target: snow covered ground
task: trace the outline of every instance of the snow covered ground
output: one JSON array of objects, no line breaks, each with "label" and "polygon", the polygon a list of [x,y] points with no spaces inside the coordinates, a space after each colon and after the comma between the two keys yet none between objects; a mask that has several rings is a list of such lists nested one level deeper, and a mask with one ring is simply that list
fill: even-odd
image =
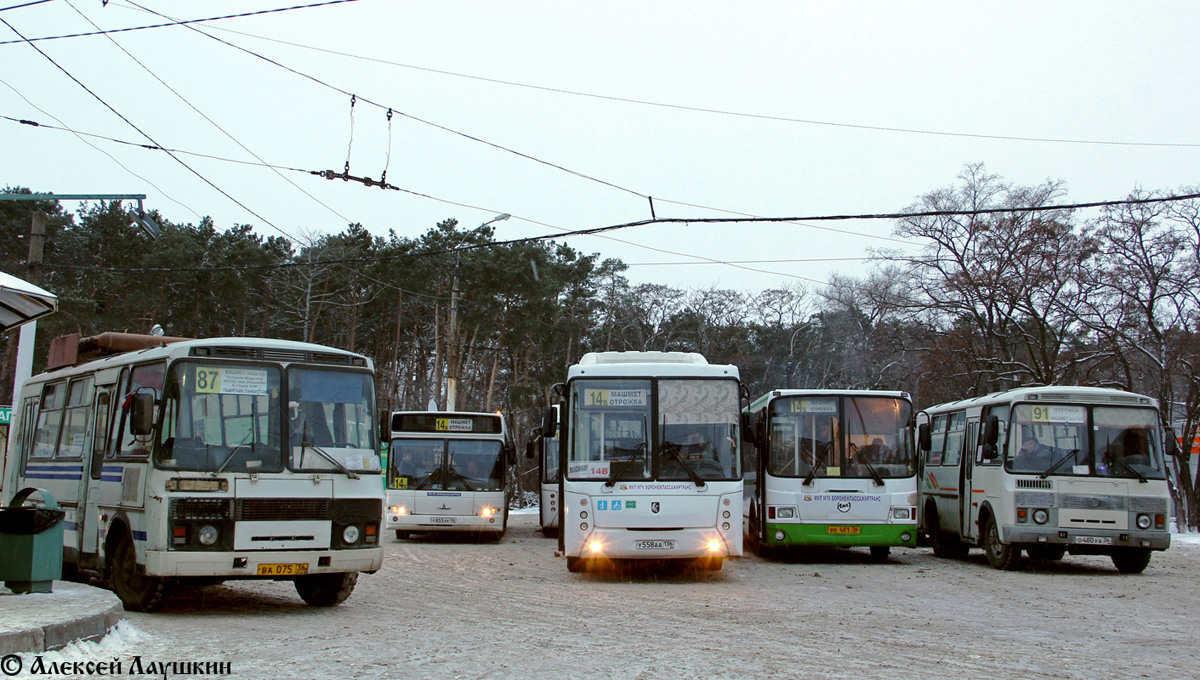
[{"label": "snow covered ground", "polygon": [[1004,677],[1055,678],[1196,677],[1190,650],[1200,633],[1196,574],[1200,572],[1200,534],[1175,534],[1171,550],[1155,554],[1145,574],[1119,575],[1107,558],[1067,556],[1062,562],[1037,567],[1027,560],[1013,573],[992,570],[978,549],[963,561],[939,560],[927,549],[897,550],[886,564],[873,563],[865,550],[820,550],[773,560],[754,556],[728,561],[723,572],[569,574],[552,541],[539,535],[536,513],[513,513],[509,533],[499,545],[419,535],[412,541],[385,540],[386,560],[380,573],[361,577],[356,592],[344,605],[329,610],[306,607],[287,583],[246,582],[182,591],[158,614],[133,614],[102,642],[77,644],[42,656],[43,661],[123,661],[126,679],[135,655],[145,664],[177,661],[230,662],[233,678],[923,678]]}]

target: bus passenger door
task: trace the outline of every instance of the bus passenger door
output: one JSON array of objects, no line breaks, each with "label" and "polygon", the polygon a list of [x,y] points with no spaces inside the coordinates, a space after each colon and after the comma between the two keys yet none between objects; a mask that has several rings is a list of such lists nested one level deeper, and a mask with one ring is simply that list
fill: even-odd
[{"label": "bus passenger door", "polygon": [[78,515],[78,524],[80,566],[87,568],[99,568],[98,532],[99,518],[98,508],[100,495],[99,491],[105,454],[107,447],[113,386],[97,386],[94,400],[95,410],[93,415],[88,470],[85,485],[85,495],[80,504],[82,511]]},{"label": "bus passenger door", "polygon": [[959,486],[960,490],[959,502],[960,524],[960,535],[965,538],[972,536],[977,532],[973,531],[973,523],[977,513],[977,504],[972,484],[973,467],[978,453],[978,420],[974,419],[967,422],[960,472]]}]

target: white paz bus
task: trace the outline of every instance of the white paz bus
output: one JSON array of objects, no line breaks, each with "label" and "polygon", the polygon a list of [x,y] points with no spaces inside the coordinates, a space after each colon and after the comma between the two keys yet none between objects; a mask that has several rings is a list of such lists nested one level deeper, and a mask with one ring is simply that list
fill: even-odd
[{"label": "white paz bus", "polygon": [[514,449],[501,413],[405,411],[392,413],[386,528],[395,531],[397,539],[407,539],[413,532],[475,532],[497,542],[507,530],[510,481],[509,466],[514,463]]},{"label": "white paz bus", "polygon": [[[309,605],[335,605],[348,598],[360,572],[375,572],[382,562],[379,534],[383,506],[371,360],[360,355],[314,344],[247,338],[226,338],[170,342],[161,337],[106,334],[80,340],[76,335],[55,344],[50,353],[60,366],[25,381],[17,401],[4,487],[6,500],[29,485],[50,491],[65,511],[64,572],[99,572],[130,611],[158,609],[176,583],[250,579],[289,580]],[[121,352],[74,366],[76,351]]]},{"label": "white paz bus", "polygon": [[723,557],[742,555],[740,441],[739,432],[740,382],[736,366],[709,364],[700,354],[667,352],[606,352],[586,354],[579,363],[570,367],[558,422],[554,407],[547,408],[542,434],[560,439],[560,547],[570,571],[581,571],[592,562],[616,559],[642,560],[691,559],[710,569],[720,569]]},{"label": "white paz bus", "polygon": [[885,559],[893,546],[917,547],[917,488],[913,436],[913,408],[908,394],[900,392],[853,390],[787,390],[774,390],[750,404],[748,428],[755,449],[746,464],[745,523],[749,540],[766,549],[811,546],[868,547],[874,559]]},{"label": "white paz bus", "polygon": [[1176,451],[1173,433],[1164,440],[1157,402],[1149,397],[1113,389],[1054,386],[1023,388],[927,408],[918,414],[922,472],[920,477],[921,523],[939,557],[961,557],[973,546],[982,546],[992,567],[1007,570],[1016,568],[1022,551],[1036,561],[1055,561],[1067,554],[1109,555],[1119,572],[1138,573],[1147,567],[1153,551],[1170,547],[1168,518],[1169,492],[1164,456]]},{"label": "white paz bus", "polygon": [[[558,504],[560,440],[557,431],[550,437],[544,436],[539,426],[534,432],[527,445],[526,459],[537,459],[540,492],[539,515],[540,529],[546,537],[556,536],[559,528],[559,508]],[[552,421],[559,422],[559,405],[549,407],[553,410]]]}]

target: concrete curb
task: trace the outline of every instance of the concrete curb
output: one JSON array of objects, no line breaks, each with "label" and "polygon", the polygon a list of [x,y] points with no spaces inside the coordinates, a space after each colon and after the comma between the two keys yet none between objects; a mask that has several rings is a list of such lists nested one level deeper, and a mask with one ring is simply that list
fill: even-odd
[{"label": "concrete curb", "polygon": [[37,653],[55,650],[79,640],[97,640],[103,637],[125,617],[124,609],[118,598],[109,591],[77,583],[55,581],[52,593],[19,595],[0,594],[0,656],[17,653]]}]

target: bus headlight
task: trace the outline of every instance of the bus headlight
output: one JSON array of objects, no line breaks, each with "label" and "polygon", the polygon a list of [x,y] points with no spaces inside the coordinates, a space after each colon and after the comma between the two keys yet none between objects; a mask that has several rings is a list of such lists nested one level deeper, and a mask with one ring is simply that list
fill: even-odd
[{"label": "bus headlight", "polygon": [[1048,521],[1049,517],[1048,511],[1044,509],[1036,509],[1032,514],[1033,521],[1037,524],[1041,525],[1046,523]]},{"label": "bus headlight", "polygon": [[603,546],[601,542],[597,540],[594,540],[589,543],[588,548],[591,553],[595,555],[599,555],[603,550]]},{"label": "bus headlight", "polygon": [[488,507],[483,507],[480,512],[481,517],[491,517],[496,512],[494,508]]},{"label": "bus headlight", "polygon": [[708,553],[719,553],[722,549],[722,545],[720,541],[713,539],[715,540],[710,540],[707,546]]},{"label": "bus headlight", "polygon": [[408,513],[406,506],[391,506],[389,509],[392,514],[399,515],[407,515]]},{"label": "bus headlight", "polygon": [[217,542],[219,535],[217,528],[211,525],[204,525],[199,530],[197,534],[197,539],[202,545],[211,546]]},{"label": "bus headlight", "polygon": [[780,519],[791,519],[795,517],[795,507],[777,507],[777,517]]},{"label": "bus headlight", "polygon": [[1152,519],[1149,515],[1145,514],[1139,514],[1136,519],[1136,523],[1138,527],[1143,530],[1146,530],[1150,528],[1152,524]]},{"label": "bus headlight", "polygon": [[357,542],[360,536],[360,531],[358,527],[354,525],[349,525],[344,528],[342,534],[342,539],[345,544],[353,544]]},{"label": "bus headlight", "polygon": [[902,520],[907,520],[911,519],[911,509],[907,507],[894,507],[892,510],[892,515],[893,519]]}]

